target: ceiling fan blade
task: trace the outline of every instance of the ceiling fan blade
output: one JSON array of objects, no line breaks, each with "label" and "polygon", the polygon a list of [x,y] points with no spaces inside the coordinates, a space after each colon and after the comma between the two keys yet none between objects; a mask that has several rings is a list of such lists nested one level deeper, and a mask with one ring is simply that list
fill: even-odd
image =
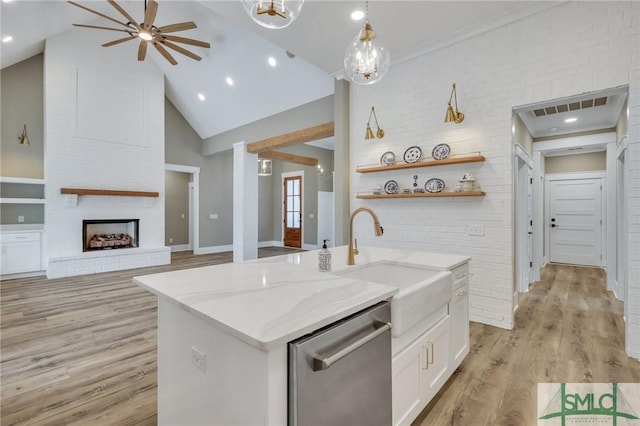
[{"label": "ceiling fan blade", "polygon": [[182,22],[184,23],[179,23],[163,26],[156,29],[157,32],[164,33],[176,32],[181,31],[193,29],[197,28],[197,25],[193,22]]},{"label": "ceiling fan blade", "polygon": [[139,46],[138,53],[138,61],[144,61],[145,57],[146,57],[147,45],[148,43],[144,41],[141,41]]},{"label": "ceiling fan blade", "polygon": [[131,37],[127,37],[120,39],[119,39],[106,43],[102,44],[101,46],[105,47],[109,47],[114,45],[128,41],[137,38],[134,36],[129,36]]},{"label": "ceiling fan blade", "polygon": [[99,12],[72,1],[67,2],[82,9],[95,14],[101,17],[129,28],[128,24],[117,20],[113,18]]},{"label": "ceiling fan blade", "polygon": [[120,6],[113,0],[108,0],[109,3],[124,16],[127,20],[133,24],[135,28],[139,30],[141,28],[139,24]]},{"label": "ceiling fan blade", "polygon": [[154,21],[156,17],[158,5],[155,0],[150,0],[147,4],[144,20],[143,26],[145,30],[150,30],[153,25]]},{"label": "ceiling fan blade", "polygon": [[162,38],[166,40],[197,46],[206,48],[210,48],[210,44],[207,42],[205,42],[193,39],[176,36],[171,35],[167,35],[161,34]]},{"label": "ceiling fan blade", "polygon": [[161,43],[170,48],[182,54],[195,60],[199,61],[203,58],[181,47],[170,42],[165,40]]},{"label": "ceiling fan blade", "polygon": [[173,57],[160,43],[154,42],[153,41],[153,45],[166,60],[173,65],[177,65],[177,62]]},{"label": "ceiling fan blade", "polygon": [[133,29],[126,30],[124,29],[120,29],[108,27],[90,25],[80,24],[72,24],[73,26],[89,28],[96,29],[108,30],[113,31],[124,32],[131,33],[131,31],[136,31]]}]

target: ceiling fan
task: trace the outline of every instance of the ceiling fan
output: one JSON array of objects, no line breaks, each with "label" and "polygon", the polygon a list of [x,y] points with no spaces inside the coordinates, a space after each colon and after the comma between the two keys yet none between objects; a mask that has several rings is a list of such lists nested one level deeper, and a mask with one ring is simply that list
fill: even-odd
[{"label": "ceiling fan", "polygon": [[113,0],[107,0],[118,12],[126,18],[127,22],[118,20],[72,1],[67,2],[73,5],[123,26],[125,28],[116,28],[79,24],[73,26],[122,32],[129,33],[126,37],[102,44],[103,47],[108,47],[131,40],[140,39],[138,51],[138,61],[144,61],[149,43],[170,63],[175,66],[177,62],[165,47],[172,49],[186,56],[199,61],[201,57],[174,43],[178,43],[207,48],[211,48],[209,43],[198,40],[171,35],[170,33],[198,28],[194,22],[183,22],[157,27],[153,24],[157,14],[158,4],[155,0],[145,1],[145,13],[143,22],[138,23],[119,5]]}]

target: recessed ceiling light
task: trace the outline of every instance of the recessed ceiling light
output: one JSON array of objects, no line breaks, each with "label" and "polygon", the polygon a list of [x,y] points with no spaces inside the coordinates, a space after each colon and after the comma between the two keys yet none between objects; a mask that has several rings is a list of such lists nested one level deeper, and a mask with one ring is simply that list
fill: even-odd
[{"label": "recessed ceiling light", "polygon": [[204,95],[205,94],[200,93],[197,95],[199,100],[202,101],[204,101],[206,99]]},{"label": "recessed ceiling light", "polygon": [[3,0],[4,3],[8,3],[14,1],[12,0]]},{"label": "recessed ceiling light", "polygon": [[229,86],[233,86],[234,84],[234,82],[232,78],[230,77],[226,77],[226,82]]},{"label": "recessed ceiling light", "polygon": [[566,122],[564,123],[569,123],[576,122],[577,120],[577,118],[573,117],[572,118],[568,118],[564,120]]},{"label": "recessed ceiling light", "polygon": [[557,127],[553,127],[548,130],[552,131],[556,131],[559,129]]},{"label": "recessed ceiling light", "polygon": [[268,60],[268,62],[271,67],[275,67],[277,63],[275,58],[273,57],[269,57]]},{"label": "recessed ceiling light", "polygon": [[2,38],[2,42],[5,43],[11,42],[13,39],[13,37],[11,36],[6,36]]},{"label": "recessed ceiling light", "polygon": [[356,10],[351,13],[351,19],[355,21],[359,21],[363,19],[365,14],[364,13],[362,10]]}]

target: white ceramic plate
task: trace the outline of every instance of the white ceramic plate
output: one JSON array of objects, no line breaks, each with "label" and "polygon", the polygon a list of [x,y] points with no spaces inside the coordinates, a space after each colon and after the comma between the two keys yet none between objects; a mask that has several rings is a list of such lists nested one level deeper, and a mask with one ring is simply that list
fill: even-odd
[{"label": "white ceramic plate", "polygon": [[395,155],[393,152],[389,151],[383,154],[380,159],[380,163],[382,166],[386,166],[393,165],[395,162]]},{"label": "white ceramic plate", "polygon": [[386,182],[384,186],[384,190],[386,194],[394,194],[398,193],[399,186],[398,185],[397,181],[394,180],[390,180]]},{"label": "white ceramic plate", "polygon": [[449,145],[442,143],[444,144],[439,144],[434,147],[432,151],[432,158],[436,160],[441,160],[447,158],[450,154],[451,150]]},{"label": "white ceramic plate", "polygon": [[420,147],[416,146],[412,146],[405,151],[403,158],[406,163],[414,163],[418,161],[422,156],[422,151]]},{"label": "white ceramic plate", "polygon": [[445,187],[445,184],[443,180],[438,178],[433,178],[428,180],[425,184],[425,190],[430,193],[437,193],[441,192]]}]

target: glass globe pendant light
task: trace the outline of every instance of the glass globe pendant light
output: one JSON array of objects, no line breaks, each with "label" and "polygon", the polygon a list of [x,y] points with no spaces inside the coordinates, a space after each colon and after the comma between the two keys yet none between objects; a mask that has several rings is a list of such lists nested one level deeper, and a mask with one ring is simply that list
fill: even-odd
[{"label": "glass globe pendant light", "polygon": [[305,0],[241,0],[246,11],[255,22],[264,27],[271,29],[281,29],[290,25],[298,16],[301,11]]},{"label": "glass globe pendant light", "polygon": [[354,83],[362,85],[374,84],[382,79],[388,70],[390,63],[390,52],[380,44],[373,29],[368,17],[368,2],[366,2],[366,16],[365,23],[362,29],[355,37],[347,49],[344,60],[344,68],[346,76]]}]

